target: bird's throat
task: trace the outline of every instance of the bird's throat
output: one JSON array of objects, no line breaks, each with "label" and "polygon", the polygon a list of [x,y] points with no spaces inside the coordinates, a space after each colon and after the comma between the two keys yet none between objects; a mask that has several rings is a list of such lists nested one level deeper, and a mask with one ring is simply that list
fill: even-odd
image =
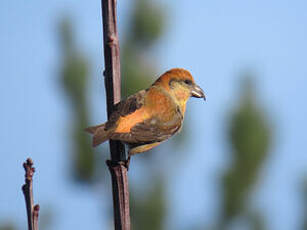
[{"label": "bird's throat", "polygon": [[176,90],[173,90],[173,94],[175,98],[175,99],[180,107],[182,112],[184,113],[182,114],[184,114],[186,106],[186,104],[188,100],[190,97],[190,92],[186,90],[181,90],[183,89],[178,90],[174,89]]}]

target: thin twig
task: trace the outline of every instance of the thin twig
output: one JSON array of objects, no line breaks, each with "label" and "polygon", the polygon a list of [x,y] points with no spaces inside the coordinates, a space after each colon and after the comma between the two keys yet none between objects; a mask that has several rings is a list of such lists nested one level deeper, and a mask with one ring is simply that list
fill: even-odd
[{"label": "thin twig", "polygon": [[[120,90],[121,84],[120,63],[119,42],[117,30],[116,4],[116,0],[101,0],[102,8],[103,25],[104,45],[105,69],[104,73],[107,98],[108,117],[112,114],[115,103],[119,102],[121,98]],[[111,174],[112,183],[114,214],[114,218],[115,230],[130,230],[129,192],[127,170],[128,170],[125,163],[126,158],[124,146],[120,141],[110,141],[111,161],[106,161]]]},{"label": "thin twig", "polygon": [[23,164],[23,166],[25,170],[25,183],[22,187],[22,189],[25,199],[27,212],[28,224],[28,230],[38,230],[38,222],[39,210],[39,206],[38,204],[34,206],[33,191],[33,177],[35,170],[33,166],[33,162],[29,157]]},{"label": "thin twig", "polygon": [[40,207],[39,204],[36,204],[33,209],[33,222],[34,230],[38,230],[39,229],[38,226],[38,219]]}]

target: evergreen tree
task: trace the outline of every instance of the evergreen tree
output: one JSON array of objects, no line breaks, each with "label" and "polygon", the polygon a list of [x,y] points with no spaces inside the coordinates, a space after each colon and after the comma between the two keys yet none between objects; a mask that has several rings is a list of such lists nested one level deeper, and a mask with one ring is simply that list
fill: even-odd
[{"label": "evergreen tree", "polygon": [[263,111],[257,103],[252,80],[249,76],[245,76],[242,86],[242,93],[239,105],[234,111],[230,119],[230,123],[228,131],[228,139],[230,143],[232,160],[231,165],[224,174],[222,181],[222,192],[223,190],[221,229],[226,229],[237,216],[248,221],[253,229],[263,229],[263,221],[259,214],[250,214],[248,207],[248,201],[249,195],[252,191],[253,185],[257,182],[258,176],[263,164],[268,156],[271,142],[271,130],[267,120]]},{"label": "evergreen tree", "polygon": [[95,165],[94,153],[89,136],[84,134],[84,128],[88,126],[89,116],[86,98],[89,79],[89,60],[78,50],[74,40],[75,36],[72,31],[72,25],[68,19],[64,19],[61,23],[59,33],[62,56],[62,65],[60,73],[62,85],[68,97],[71,104],[72,117],[70,126],[71,126],[72,153],[73,161],[73,175],[76,180],[82,182],[92,182],[94,177]]},{"label": "evergreen tree", "polygon": [[0,230],[15,230],[16,229],[13,223],[1,223],[0,228]]}]

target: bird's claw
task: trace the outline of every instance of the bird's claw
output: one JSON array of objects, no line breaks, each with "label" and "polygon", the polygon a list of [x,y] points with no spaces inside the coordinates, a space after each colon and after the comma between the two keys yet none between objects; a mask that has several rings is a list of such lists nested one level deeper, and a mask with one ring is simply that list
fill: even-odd
[{"label": "bird's claw", "polygon": [[117,164],[117,166],[120,165],[126,167],[127,171],[129,170],[130,160],[131,157],[129,156],[127,160],[123,161],[119,161],[115,162],[110,160],[107,160],[106,163],[109,167],[115,167]]},{"label": "bird's claw", "polygon": [[124,161],[124,165],[127,169],[127,172],[129,170],[130,162],[131,158],[132,157],[128,156],[128,159]]}]

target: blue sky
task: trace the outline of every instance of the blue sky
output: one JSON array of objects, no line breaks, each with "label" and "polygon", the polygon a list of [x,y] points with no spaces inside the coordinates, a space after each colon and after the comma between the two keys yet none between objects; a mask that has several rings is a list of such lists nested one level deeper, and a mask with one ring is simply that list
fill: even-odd
[{"label": "blue sky", "polygon": [[[238,104],[239,74],[241,70],[250,69],[256,73],[257,100],[266,110],[274,128],[274,142],[271,155],[265,165],[258,184],[258,188],[253,197],[253,203],[262,210],[267,219],[269,229],[287,230],[299,228],[302,207],[299,198],[299,185],[302,174],[306,173],[307,161],[305,128],[307,87],[307,5],[306,1],[245,1],[241,0],[225,1],[194,1],[174,0],[163,3],[170,13],[167,33],[153,54],[159,62],[159,74],[172,67],[183,67],[189,69],[206,92],[208,99],[206,103],[191,99],[188,106],[187,119],[191,119],[190,141],[186,148],[189,152],[185,167],[178,177],[173,176],[170,184],[179,191],[170,199],[174,212],[169,224],[178,218],[184,219],[183,223],[193,223],[197,217],[208,224],[213,223],[216,217],[218,204],[217,197],[218,186],[215,182],[218,172],[227,165],[227,147],[223,141],[226,121],[225,113]],[[35,198],[43,207],[51,206],[59,215],[55,216],[54,229],[85,228],[90,222],[94,229],[102,229],[101,212],[100,194],[73,185],[67,182],[68,151],[67,136],[62,130],[69,122],[69,109],[64,96],[60,89],[57,74],[60,54],[56,33],[57,21],[67,12],[74,18],[79,46],[93,61],[92,78],[99,76],[103,60],[101,47],[102,41],[100,1],[29,1],[5,0],[0,2],[0,57],[1,69],[0,100],[1,110],[0,155],[4,156],[0,162],[0,174],[4,178],[5,186],[1,186],[0,207],[0,220],[16,220],[21,228],[25,223],[25,213],[24,202],[20,187],[23,182],[22,161],[29,155],[34,159],[39,172],[35,177]],[[131,13],[131,7],[128,2],[119,0],[120,34],[124,35],[125,18]],[[93,101],[93,106],[101,106],[93,123],[104,121],[105,113],[101,101]],[[196,172],[192,170],[199,170],[204,178],[201,185],[191,176]],[[101,93],[102,85],[94,86],[95,93]],[[134,170],[130,169],[129,176],[134,177]],[[203,139],[196,138],[201,130]],[[190,197],[203,197],[194,200]],[[181,204],[175,205],[179,199]],[[108,222],[104,227],[112,224]]]}]

